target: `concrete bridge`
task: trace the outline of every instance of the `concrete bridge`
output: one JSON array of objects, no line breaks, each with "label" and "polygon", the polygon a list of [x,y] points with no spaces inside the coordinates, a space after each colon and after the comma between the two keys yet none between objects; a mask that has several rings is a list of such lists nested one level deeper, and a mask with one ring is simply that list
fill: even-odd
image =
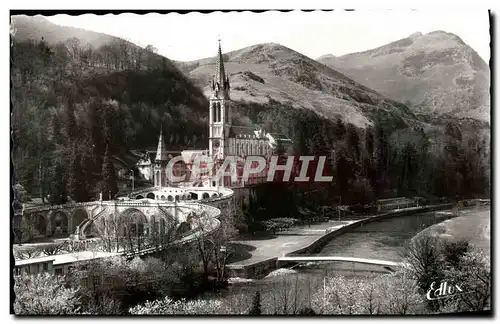
[{"label": "concrete bridge", "polygon": [[[51,206],[46,205],[24,208],[22,214],[14,217],[13,226],[16,236],[16,241],[23,242],[39,238],[54,238],[73,237],[80,238],[90,234],[100,235],[110,223],[132,225],[134,232],[148,235],[154,230],[163,231],[174,223],[178,226],[189,223],[189,228],[193,227],[192,220],[198,218],[193,216],[204,213],[213,216],[234,212],[233,191],[226,188],[206,188],[202,187],[184,188],[156,188],[152,187],[136,192],[130,195],[141,199],[120,198],[112,201],[98,201]],[[161,200],[142,198],[150,193],[158,196]]]},{"label": "concrete bridge", "polygon": [[405,265],[402,263],[391,261],[373,259],[365,258],[347,257],[339,256],[329,256],[311,255],[309,256],[289,256],[281,257],[277,259],[278,265],[281,261],[281,263],[290,263],[297,262],[295,263],[307,262],[330,262],[334,261],[347,262],[359,263],[373,265],[377,265],[387,267],[402,267]]}]

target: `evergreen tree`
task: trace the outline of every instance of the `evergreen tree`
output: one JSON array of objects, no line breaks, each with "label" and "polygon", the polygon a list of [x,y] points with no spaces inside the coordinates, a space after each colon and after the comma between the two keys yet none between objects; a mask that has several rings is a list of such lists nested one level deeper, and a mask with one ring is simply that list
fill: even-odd
[{"label": "evergreen tree", "polygon": [[73,100],[69,98],[65,111],[65,125],[67,137],[68,141],[72,141],[76,139],[78,135],[78,131],[75,117],[74,104]]},{"label": "evergreen tree", "polygon": [[376,120],[374,143],[375,141],[374,168],[374,172],[372,175],[371,183],[373,188],[375,189],[375,193],[377,198],[383,197],[387,188],[388,184],[388,175],[389,149],[388,136],[387,132],[384,128],[379,118]]},{"label": "evergreen tree", "polygon": [[366,128],[365,133],[365,148],[367,152],[368,157],[371,159],[373,158],[374,148],[374,143],[373,130],[370,128]]},{"label": "evergreen tree", "polygon": [[336,122],[335,128],[335,132],[336,140],[338,141],[343,140],[346,130],[345,126],[343,122],[339,117]]},{"label": "evergreen tree", "polygon": [[116,174],[111,155],[109,150],[109,146],[107,144],[106,149],[104,159],[103,158],[102,172],[103,179],[101,188],[103,194],[103,198],[109,197],[111,200],[118,191]]},{"label": "evergreen tree", "polygon": [[398,196],[413,196],[415,193],[415,188],[416,176],[418,173],[417,157],[417,153],[412,143],[406,143],[398,155],[398,162],[395,169],[399,171],[398,184]]},{"label": "evergreen tree", "polygon": [[348,151],[350,154],[356,161],[359,160],[360,155],[359,138],[357,131],[355,126],[349,123],[346,131],[347,137],[347,143]]},{"label": "evergreen tree", "polygon": [[350,170],[349,169],[349,163],[344,151],[340,151],[337,153],[336,170],[337,176],[336,181],[338,188],[339,195],[344,199],[342,199],[344,202],[345,197],[349,190],[348,190]]},{"label": "evergreen tree", "polygon": [[63,204],[67,202],[67,194],[65,180],[65,171],[63,165],[61,161],[56,161],[52,168],[51,177],[53,181],[51,185],[50,196],[50,203],[55,205]]},{"label": "evergreen tree", "polygon": [[262,313],[261,306],[260,293],[261,292],[257,291],[254,296],[252,306],[250,310],[249,311],[249,315],[261,315]]},{"label": "evergreen tree", "polygon": [[86,191],[86,187],[85,178],[81,165],[81,156],[78,150],[74,148],[72,153],[72,157],[70,163],[68,178],[68,192],[70,196],[74,201],[79,202],[83,202],[87,200],[88,196]]},{"label": "evergreen tree", "polygon": [[83,175],[85,188],[87,196],[87,200],[91,198],[91,197],[95,197],[94,187],[95,183],[95,178],[94,174],[95,166],[94,160],[92,158],[92,152],[88,149],[84,149],[82,153],[81,164],[81,168]]}]

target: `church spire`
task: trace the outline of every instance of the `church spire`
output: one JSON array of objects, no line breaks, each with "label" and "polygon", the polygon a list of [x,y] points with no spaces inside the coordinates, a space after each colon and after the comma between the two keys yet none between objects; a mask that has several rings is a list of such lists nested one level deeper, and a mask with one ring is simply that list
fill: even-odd
[{"label": "church spire", "polygon": [[163,136],[162,125],[161,128],[159,136],[157,151],[156,156],[156,161],[167,161],[168,159],[168,154],[166,150],[165,142],[164,141]]},{"label": "church spire", "polygon": [[229,83],[229,79],[225,72],[224,61],[221,48],[220,38],[218,39],[219,43],[218,52],[216,59],[216,68],[214,78],[211,84],[212,89],[214,92],[215,97],[221,97],[229,99],[229,90],[230,86]]},{"label": "church spire", "polygon": [[224,62],[221,47],[220,38],[218,39],[219,43],[218,52],[216,64],[216,75],[215,79],[221,86],[225,84],[226,74],[225,76]]}]

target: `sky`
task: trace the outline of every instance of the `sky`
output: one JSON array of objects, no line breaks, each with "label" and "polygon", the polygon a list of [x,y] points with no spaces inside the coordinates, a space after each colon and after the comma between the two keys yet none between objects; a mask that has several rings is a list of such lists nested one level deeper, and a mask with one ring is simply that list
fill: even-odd
[{"label": "sky", "polygon": [[437,30],[441,30],[455,34],[476,51],[488,63],[490,55],[489,19],[487,10],[476,10],[468,8],[466,11],[450,9],[445,11],[413,10],[368,10],[324,12],[320,11],[308,12],[295,11],[286,13],[273,11],[261,13],[243,12],[222,13],[218,12],[207,14],[196,13],[180,14],[175,13],[165,14],[154,13],[145,15],[127,14],[97,16],[88,14],[80,16],[57,15],[45,18],[59,25],[76,27],[108,34],[129,40],[141,46],[154,45],[159,53],[173,60],[188,61],[215,56],[217,49],[217,39],[221,39],[223,53],[260,43],[278,43],[315,59],[324,54],[342,55],[371,49],[408,36],[416,32],[426,33]]}]

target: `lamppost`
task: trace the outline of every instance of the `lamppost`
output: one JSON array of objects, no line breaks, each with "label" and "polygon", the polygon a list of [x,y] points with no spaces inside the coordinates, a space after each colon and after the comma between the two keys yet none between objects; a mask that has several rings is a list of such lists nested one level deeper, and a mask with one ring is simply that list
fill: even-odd
[{"label": "lamppost", "polygon": [[131,170],[130,171],[132,175],[131,174],[132,186],[132,193],[134,190],[134,172],[135,171]]}]

